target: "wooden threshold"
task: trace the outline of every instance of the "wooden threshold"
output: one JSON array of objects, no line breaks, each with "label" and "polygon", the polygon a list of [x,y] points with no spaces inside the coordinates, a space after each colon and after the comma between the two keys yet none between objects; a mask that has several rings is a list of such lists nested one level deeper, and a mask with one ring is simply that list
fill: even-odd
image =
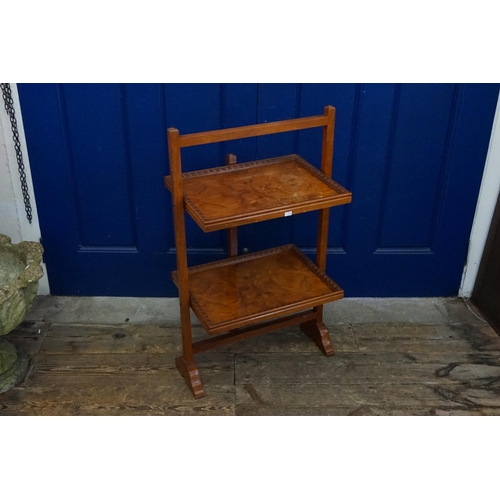
[{"label": "wooden threshold", "polygon": [[[352,194],[340,185],[326,176],[319,170],[297,155],[290,155],[282,157],[231,165],[182,174],[182,183],[185,209],[204,232],[208,232],[315,210],[323,209],[352,202]],[[172,179],[169,175],[165,179],[165,186],[172,192]]]},{"label": "wooden threshold", "polygon": [[[209,334],[217,334],[267,321],[340,299],[344,294],[343,290],[323,272],[294,245],[288,245],[268,250],[226,259],[212,263],[188,268],[189,288],[189,298],[191,307]],[[176,270],[172,274],[174,283],[178,284],[178,276]]]}]

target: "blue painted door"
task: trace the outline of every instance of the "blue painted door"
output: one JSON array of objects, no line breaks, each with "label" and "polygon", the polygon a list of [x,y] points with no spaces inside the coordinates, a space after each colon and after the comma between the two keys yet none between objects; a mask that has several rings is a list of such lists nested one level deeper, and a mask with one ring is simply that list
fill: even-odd
[{"label": "blue painted door", "polygon": [[[329,238],[328,272],[345,290],[347,296],[451,296],[458,291],[499,89],[493,84],[139,84],[76,85],[22,84],[19,89],[51,290],[54,295],[176,296],[169,274],[175,268],[175,248],[170,195],[163,186],[163,176],[169,172],[165,129],[175,125],[181,134],[319,114],[328,103],[337,108],[333,178],[353,192],[353,203],[332,209]],[[226,153],[235,153],[242,162],[296,152],[318,167],[322,132],[317,129],[183,149],[183,166],[186,171],[223,165]],[[254,251],[293,241],[314,259],[318,215],[311,213],[242,227],[239,231],[239,246]],[[226,256],[226,232],[203,233],[187,215],[186,219],[190,266]]]}]

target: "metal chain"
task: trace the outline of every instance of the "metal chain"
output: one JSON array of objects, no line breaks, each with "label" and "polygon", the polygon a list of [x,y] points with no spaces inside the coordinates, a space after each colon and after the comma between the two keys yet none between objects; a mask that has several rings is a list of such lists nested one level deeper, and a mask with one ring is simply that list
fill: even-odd
[{"label": "metal chain", "polygon": [[22,153],[20,139],[15,115],[14,104],[12,96],[10,84],[6,83],[0,83],[5,108],[10,119],[13,138],[16,154],[18,168],[26,213],[27,218],[30,224],[32,223],[32,209],[31,205]]}]

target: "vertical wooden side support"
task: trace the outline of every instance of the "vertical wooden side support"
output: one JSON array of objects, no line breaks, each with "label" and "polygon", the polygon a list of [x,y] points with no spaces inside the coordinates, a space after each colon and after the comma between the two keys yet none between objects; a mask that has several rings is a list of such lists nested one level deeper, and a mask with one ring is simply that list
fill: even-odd
[{"label": "vertical wooden side support", "polygon": [[176,366],[180,373],[185,379],[195,398],[203,397],[204,393],[200,378],[198,369],[194,362],[193,355],[189,297],[188,269],[184,212],[184,200],[182,184],[181,157],[180,153],[179,132],[176,128],[169,128],[167,132],[170,166],[170,172],[172,180],[172,192],[174,219],[178,281],[182,335],[183,355],[176,359]]},{"label": "vertical wooden side support", "polygon": [[[328,120],[327,125],[323,126],[322,147],[321,170],[328,178],[332,177],[333,152],[334,146],[335,108],[327,105],[324,109],[324,114]],[[326,356],[334,355],[334,351],[329,336],[328,331],[323,322],[323,306],[318,306],[315,308],[316,316],[316,320],[301,324],[302,330],[315,341],[318,346]],[[316,264],[324,273],[326,270],[329,217],[329,207],[320,211],[319,216],[317,247]]]},{"label": "vertical wooden side support", "polygon": [[[323,127],[322,150],[321,169],[324,175],[331,179],[332,175],[333,151],[334,143],[335,108],[330,106],[325,107],[324,113],[328,118],[328,124]],[[328,239],[329,207],[320,211],[319,220],[316,263],[323,272],[326,270],[326,263]]]},{"label": "vertical wooden side support", "polygon": [[237,256],[238,254],[238,238],[237,227],[233,227],[228,229],[228,256],[230,257]]},{"label": "vertical wooden side support", "polygon": [[[238,255],[238,233],[237,227],[232,227],[228,229],[228,256],[231,257]],[[232,154],[228,154],[226,157],[226,165],[231,165],[237,163],[237,159],[236,155]]]}]

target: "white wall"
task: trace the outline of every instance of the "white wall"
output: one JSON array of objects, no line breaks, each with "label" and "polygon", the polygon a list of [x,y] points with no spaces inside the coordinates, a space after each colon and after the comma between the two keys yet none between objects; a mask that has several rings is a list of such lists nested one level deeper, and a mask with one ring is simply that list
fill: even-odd
[{"label": "white wall", "polygon": [[471,231],[467,261],[464,269],[459,296],[469,298],[472,294],[492,219],[500,190],[500,96],[499,96],[484,170],[473,225]]},{"label": "white wall", "polygon": [[17,209],[12,183],[11,175],[8,162],[6,144],[2,125],[0,122],[0,233],[5,234],[11,237],[13,241],[17,242],[21,240],[21,233],[18,216]]},{"label": "white wall", "polygon": [[[26,144],[16,84],[11,84],[15,111],[22,148],[23,158],[31,202],[33,219],[31,225],[27,220],[19,177],[17,162],[9,118],[0,95],[0,233],[5,234],[11,238],[15,244],[22,240],[39,241],[41,236],[29,161]],[[50,293],[45,264],[42,264],[44,275],[39,284],[38,294],[45,295]]]}]

